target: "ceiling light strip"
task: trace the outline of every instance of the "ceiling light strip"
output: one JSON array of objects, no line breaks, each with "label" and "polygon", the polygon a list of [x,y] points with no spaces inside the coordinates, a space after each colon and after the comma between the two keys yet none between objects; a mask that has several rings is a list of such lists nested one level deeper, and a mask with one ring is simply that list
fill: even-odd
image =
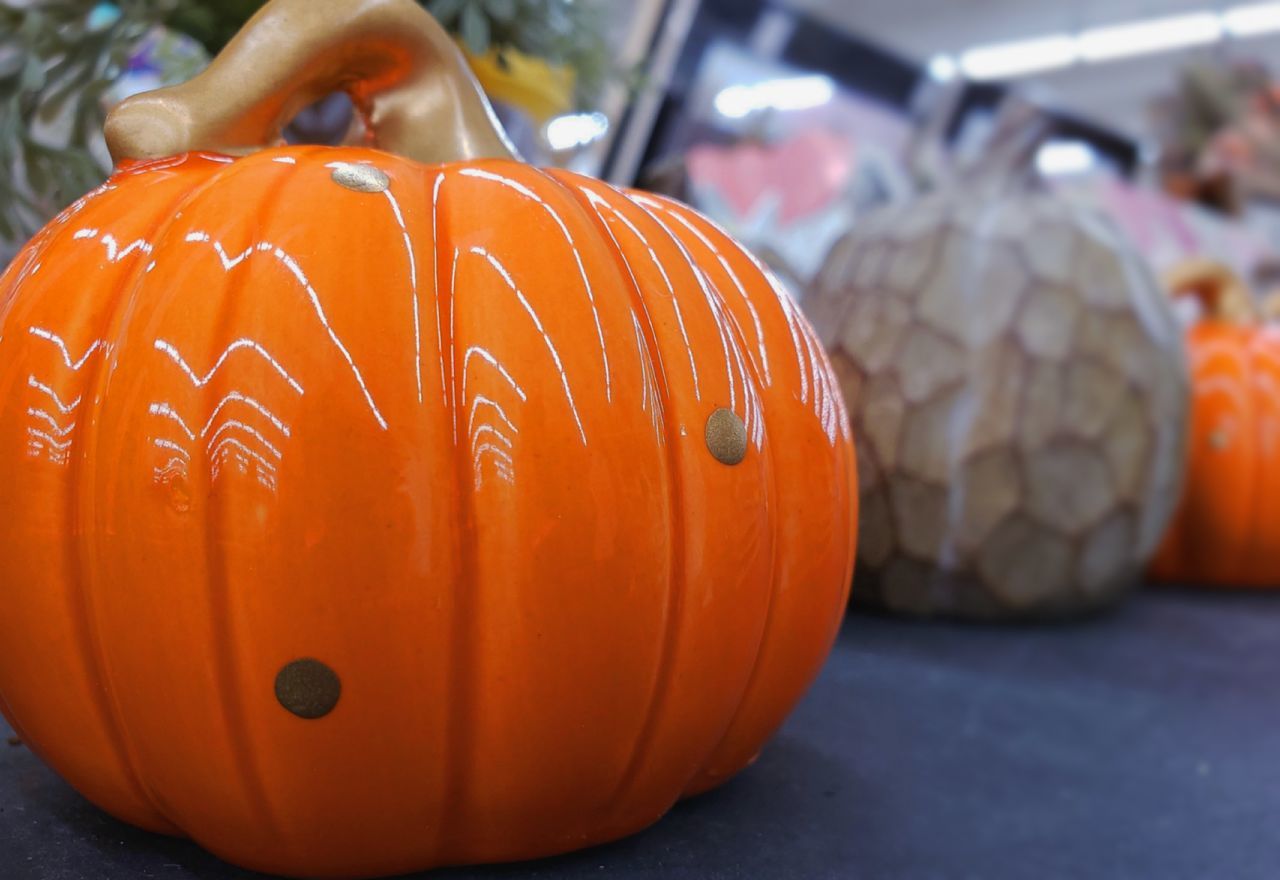
[{"label": "ceiling light strip", "polygon": [[[1245,38],[1280,32],[1280,1],[1234,6],[1222,12],[1202,11],[1088,29],[1076,34],[1060,34],[975,47],[963,53],[958,60],[959,70],[972,80],[991,80],[1006,79],[1065,68],[1082,63],[1104,63],[1132,57],[1212,44],[1226,38]],[[953,70],[956,63],[952,56],[940,55],[931,60],[931,69]]]}]

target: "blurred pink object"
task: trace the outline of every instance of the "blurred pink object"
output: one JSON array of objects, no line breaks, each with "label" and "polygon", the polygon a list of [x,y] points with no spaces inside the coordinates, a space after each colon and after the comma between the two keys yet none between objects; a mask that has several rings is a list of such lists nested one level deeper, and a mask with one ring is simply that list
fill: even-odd
[{"label": "blurred pink object", "polygon": [[747,217],[756,211],[761,200],[769,196],[778,200],[778,221],[785,224],[821,211],[840,197],[856,168],[854,144],[848,139],[820,129],[811,129],[773,145],[748,144],[729,147],[703,145],[692,147],[687,157],[687,167],[691,183],[700,190],[715,189],[721,201],[740,217]]},{"label": "blurred pink object", "polygon": [[1229,220],[1201,206],[1172,198],[1165,193],[1109,178],[1099,178],[1083,182],[1062,185],[1059,190],[1062,194],[1088,205],[1108,216],[1125,232],[1159,273],[1188,258],[1209,255],[1229,266],[1242,277],[1251,277],[1260,264],[1274,259],[1275,250],[1265,234],[1247,224]]}]

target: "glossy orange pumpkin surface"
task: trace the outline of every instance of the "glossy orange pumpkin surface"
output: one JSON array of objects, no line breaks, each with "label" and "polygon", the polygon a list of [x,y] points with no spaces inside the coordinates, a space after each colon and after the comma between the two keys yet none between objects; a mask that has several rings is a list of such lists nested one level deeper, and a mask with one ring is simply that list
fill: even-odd
[{"label": "glossy orange pumpkin surface", "polygon": [[[426,165],[363,148],[290,147],[240,157],[195,153],[130,165],[40,233],[0,281],[0,582],[0,707],[28,743],[86,796],[118,817],[153,830],[189,835],[224,858],[265,871],[318,876],[380,875],[441,864],[534,857],[617,837],[653,822],[680,796],[715,785],[747,764],[798,699],[830,647],[847,597],[856,528],[853,457],[840,397],[811,329],[756,262],[703,218],[672,202],[502,160]],[[299,659],[316,659],[333,679],[304,679],[290,712],[276,677]],[[381,191],[358,191],[372,177],[385,174]]]},{"label": "glossy orange pumpkin surface", "polygon": [[1209,319],[1190,328],[1187,337],[1193,380],[1192,420],[1187,477],[1180,505],[1151,567],[1152,577],[1166,581],[1280,589],[1280,328]]}]

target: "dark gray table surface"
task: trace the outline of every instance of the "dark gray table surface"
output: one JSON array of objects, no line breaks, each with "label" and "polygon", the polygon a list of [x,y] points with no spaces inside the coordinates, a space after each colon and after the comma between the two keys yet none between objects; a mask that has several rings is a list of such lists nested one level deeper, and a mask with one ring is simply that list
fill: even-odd
[{"label": "dark gray table surface", "polygon": [[[1012,628],[912,622],[856,614],[847,621],[828,666],[811,692],[756,765],[724,788],[680,805],[650,831],[619,843],[531,864],[436,872],[432,880],[611,877],[714,878],[1161,878],[1280,878],[1280,597],[1150,590],[1116,613],[1074,624]],[[0,879],[5,880],[222,880],[257,877],[224,865],[190,844],[133,830],[97,812],[23,749],[0,743]]]}]

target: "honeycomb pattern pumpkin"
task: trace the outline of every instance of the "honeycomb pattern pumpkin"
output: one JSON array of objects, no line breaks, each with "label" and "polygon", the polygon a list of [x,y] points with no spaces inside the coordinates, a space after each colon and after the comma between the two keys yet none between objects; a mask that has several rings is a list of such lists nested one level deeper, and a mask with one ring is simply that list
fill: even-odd
[{"label": "honeycomb pattern pumpkin", "polygon": [[[715,785],[750,763],[819,669],[841,619],[854,566],[855,464],[836,381],[808,324],[753,259],[708,222],[682,206],[567,173],[545,173],[511,159],[453,45],[412,0],[273,0],[210,70],[185,87],[132,99],[108,123],[119,172],[43,230],[0,280],[0,575],[0,709],[33,749],[95,804],[143,828],[188,836],[228,860],[260,870],[309,877],[385,876],[438,865],[535,857],[616,838],[653,823],[680,797]],[[381,147],[271,147],[292,110],[339,84],[351,89]]]},{"label": "honeycomb pattern pumpkin", "polygon": [[1178,497],[1189,387],[1179,327],[1154,278],[1109,225],[1055,197],[1033,193],[987,194],[955,186],[867,217],[832,250],[805,303],[839,374],[858,443],[861,503],[858,581],[854,596],[906,612],[992,617],[1063,614],[1102,606],[1121,595],[1153,551]]}]

